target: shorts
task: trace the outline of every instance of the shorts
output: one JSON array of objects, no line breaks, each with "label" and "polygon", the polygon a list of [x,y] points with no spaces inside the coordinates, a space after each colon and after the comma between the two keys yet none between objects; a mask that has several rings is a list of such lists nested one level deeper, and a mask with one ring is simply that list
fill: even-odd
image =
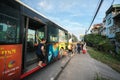
[{"label": "shorts", "polygon": [[37,54],[38,59],[39,61],[43,61],[44,63],[45,59],[45,56],[42,54]]}]

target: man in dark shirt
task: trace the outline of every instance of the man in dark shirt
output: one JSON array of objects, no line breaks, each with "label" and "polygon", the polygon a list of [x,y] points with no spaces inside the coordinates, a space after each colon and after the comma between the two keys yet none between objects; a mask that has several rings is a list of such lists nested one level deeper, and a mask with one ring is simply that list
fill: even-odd
[{"label": "man in dark shirt", "polygon": [[77,43],[77,51],[80,55],[81,45],[80,43]]},{"label": "man in dark shirt", "polygon": [[37,56],[39,60],[38,65],[38,66],[43,67],[42,64],[44,62],[45,56],[45,50],[44,45],[46,42],[47,41],[43,38],[42,40],[41,38],[41,41],[38,45],[36,51]]}]

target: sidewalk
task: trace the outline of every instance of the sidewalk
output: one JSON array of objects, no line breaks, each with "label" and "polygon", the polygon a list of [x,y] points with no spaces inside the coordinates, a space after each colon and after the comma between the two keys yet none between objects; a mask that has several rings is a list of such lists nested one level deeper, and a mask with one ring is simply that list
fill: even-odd
[{"label": "sidewalk", "polygon": [[82,54],[76,54],[72,57],[68,56],[63,58],[62,59],[55,62],[50,65],[49,65],[41,70],[36,72],[29,76],[24,79],[25,80],[95,80],[95,76],[96,78],[98,74],[99,78],[101,76],[108,79],[109,80],[120,80],[120,73],[117,72],[105,64],[102,63],[90,57],[90,55],[88,53],[84,54],[80,53]]},{"label": "sidewalk", "polygon": [[24,80],[55,80],[59,75],[63,69],[67,64],[70,60],[72,58],[69,56],[67,56],[63,58],[47,66],[41,70],[38,71],[23,79]]},{"label": "sidewalk", "polygon": [[73,57],[65,68],[60,75],[57,80],[95,80],[95,77],[97,77],[97,74],[100,78],[101,76],[108,79],[109,80],[120,80],[120,73],[117,72],[105,64],[102,63],[90,57],[90,55],[88,53],[84,54],[80,53],[82,54],[77,54]]}]

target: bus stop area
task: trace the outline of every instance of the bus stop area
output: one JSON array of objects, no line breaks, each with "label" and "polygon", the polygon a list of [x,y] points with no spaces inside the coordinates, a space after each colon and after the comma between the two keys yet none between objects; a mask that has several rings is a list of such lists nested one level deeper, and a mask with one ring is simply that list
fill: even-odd
[{"label": "bus stop area", "polygon": [[24,78],[23,80],[56,80],[58,76],[59,76],[62,71],[66,66],[68,64],[72,57],[71,56],[68,56],[64,57],[61,59],[57,61],[52,63],[49,65],[48,65],[42,69],[41,69],[30,75]]},{"label": "bus stop area", "polygon": [[79,53],[81,54],[76,54],[73,56],[72,57],[68,56],[57,61],[53,63],[51,64],[53,65],[49,65],[41,70],[36,72],[25,78],[23,79],[26,80],[96,80],[97,75],[101,76],[107,79],[108,80],[119,80],[120,78],[120,74],[107,65],[96,60],[90,57],[91,56],[87,53],[85,54]]}]

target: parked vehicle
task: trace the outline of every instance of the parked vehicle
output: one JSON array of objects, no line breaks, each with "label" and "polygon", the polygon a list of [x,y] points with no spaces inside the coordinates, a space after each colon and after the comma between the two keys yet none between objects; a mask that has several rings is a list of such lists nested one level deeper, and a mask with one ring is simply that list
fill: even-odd
[{"label": "parked vehicle", "polygon": [[[59,54],[59,46],[62,47],[66,48],[68,40],[67,39],[68,31],[64,29],[58,25],[48,19],[40,14],[36,11],[32,9],[18,0],[18,2],[14,0],[2,0],[0,3],[0,65],[1,63],[0,72],[0,80],[19,80],[29,75],[40,68],[40,67],[34,64],[37,63],[37,57],[35,53],[36,48],[35,44],[42,38],[46,38],[47,42],[45,46],[46,46],[46,63],[42,65],[45,66],[52,62],[56,60]],[[56,46],[56,53],[50,53],[55,43],[58,43],[58,46]],[[62,36],[59,36],[59,34],[62,34]],[[59,40],[62,39],[64,40]],[[32,69],[31,67],[32,65]],[[64,42],[61,42],[62,41]]]}]

